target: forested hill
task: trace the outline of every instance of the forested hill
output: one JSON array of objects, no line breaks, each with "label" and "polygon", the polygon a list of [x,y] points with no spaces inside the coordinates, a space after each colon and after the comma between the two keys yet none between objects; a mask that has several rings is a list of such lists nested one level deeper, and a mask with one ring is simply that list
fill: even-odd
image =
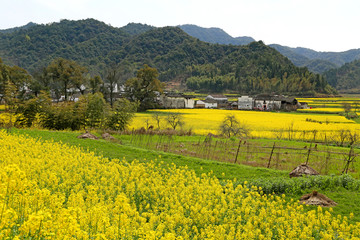
[{"label": "forested hill", "polygon": [[306,69],[295,67],[289,60],[274,49],[267,46],[261,42],[253,42],[245,46],[222,45],[206,43],[190,36],[179,28],[175,27],[156,28],[149,26],[130,24],[122,28],[115,28],[93,19],[77,21],[61,20],[61,22],[44,25],[38,25],[8,33],[0,33],[0,56],[5,63],[18,65],[32,72],[38,71],[56,58],[61,57],[74,60],[88,68],[92,74],[102,73],[108,65],[118,64],[125,71],[136,72],[144,63],[159,69],[159,79],[163,81],[171,81],[180,82],[191,90],[197,90],[207,92],[222,92],[229,91],[248,94],[257,93],[280,93],[303,94],[325,93],[331,91],[326,81],[319,75],[311,73]]},{"label": "forested hill", "polygon": [[0,33],[0,56],[5,63],[14,64],[24,68],[32,72],[50,63],[54,58],[61,57],[72,59],[96,69],[98,64],[113,62],[113,59],[109,59],[110,52],[120,48],[123,44],[130,36],[130,34],[120,29],[109,26],[102,22],[97,21],[93,19],[75,21],[63,20],[59,23],[55,23],[44,25],[36,25],[32,27],[12,32],[8,34]]},{"label": "forested hill", "polygon": [[195,25],[189,24],[185,24],[187,25],[183,25],[177,26],[180,28],[189,35],[199,39],[200,40],[205,42],[223,44],[242,45],[246,45],[254,41],[256,41],[251,37],[238,37],[234,38],[228,34],[223,30],[219,28],[203,28]]},{"label": "forested hill", "polygon": [[360,93],[360,60],[356,60],[350,63],[347,63],[341,67],[336,69],[332,69],[324,73],[325,76],[329,83],[337,89],[342,92],[353,93]]},{"label": "forested hill", "polygon": [[314,72],[318,73],[322,73],[332,69],[340,67],[345,64],[355,60],[360,59],[360,49],[354,49],[342,52],[320,52],[305,48],[300,47],[294,48],[283,46],[276,44],[272,44],[268,45],[276,49],[282,54],[290,59],[296,66],[305,67]]},{"label": "forested hill", "polygon": [[[346,63],[359,59],[360,59],[360,49],[354,49],[342,52],[320,52],[310,49],[301,47],[293,48],[276,44],[270,44],[269,46],[274,48],[282,54],[287,57],[298,67],[307,67],[311,71],[317,73],[322,73],[328,70],[340,67]],[[203,28],[195,25],[188,24],[178,26],[191,36],[192,36],[206,42],[222,44],[243,45],[249,44],[251,42],[256,41],[251,37],[240,37],[234,38],[228,34],[223,30],[219,28]]]},{"label": "forested hill", "polygon": [[26,29],[34,26],[38,24],[31,22],[29,22],[29,23],[23,26],[11,28],[2,30],[0,30],[0,33],[9,33],[17,31],[22,29]]}]

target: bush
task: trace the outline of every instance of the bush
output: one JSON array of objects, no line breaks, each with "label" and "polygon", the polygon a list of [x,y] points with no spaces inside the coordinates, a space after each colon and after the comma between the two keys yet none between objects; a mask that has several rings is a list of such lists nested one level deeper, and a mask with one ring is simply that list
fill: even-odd
[{"label": "bush", "polygon": [[129,122],[133,117],[139,105],[137,102],[130,102],[129,100],[125,99],[119,99],[114,103],[113,110],[108,119],[107,126],[112,130],[120,130],[120,131],[124,130]]}]

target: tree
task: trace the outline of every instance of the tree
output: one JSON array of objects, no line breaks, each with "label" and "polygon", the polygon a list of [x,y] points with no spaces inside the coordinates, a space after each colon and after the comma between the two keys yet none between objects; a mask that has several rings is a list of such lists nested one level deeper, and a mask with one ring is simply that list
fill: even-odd
[{"label": "tree", "polygon": [[21,114],[19,118],[18,116],[16,121],[20,126],[31,127],[36,119],[39,113],[39,115],[41,115],[46,112],[51,105],[51,99],[49,93],[42,91],[37,97],[24,101],[17,106],[16,112]]},{"label": "tree", "polygon": [[[113,103],[115,99],[115,93],[120,82],[121,81],[123,72],[121,67],[114,63],[111,64],[111,65],[106,68],[105,75],[105,82],[103,83],[103,87],[102,91],[107,100],[108,98],[110,101],[110,105],[113,106]],[[106,96],[109,95],[109,97]]]},{"label": "tree", "polygon": [[100,128],[104,127],[106,118],[108,116],[109,108],[108,104],[106,103],[102,93],[98,92],[94,94],[88,94],[81,96],[81,97],[75,106],[75,110],[73,110],[79,114],[77,115],[81,115],[81,122],[80,124],[86,126],[84,127],[96,128]]},{"label": "tree", "polygon": [[152,116],[152,118],[156,121],[158,129],[160,130],[160,124],[161,118],[159,113],[155,112]]},{"label": "tree", "polygon": [[138,71],[136,77],[127,80],[125,84],[125,92],[126,97],[132,101],[138,101],[140,104],[138,111],[143,111],[147,109],[154,108],[156,105],[156,96],[157,98],[156,92],[163,92],[163,85],[158,78],[158,72],[156,68],[152,68],[145,64],[143,68]]},{"label": "tree", "polygon": [[81,87],[85,81],[84,74],[87,70],[83,67],[79,65],[74,61],[69,60],[62,58],[58,58],[51,63],[46,69],[47,75],[55,84],[58,83],[60,88],[60,92],[65,96],[65,100],[68,100],[68,90],[71,88],[77,88],[83,94],[84,92]]},{"label": "tree", "polygon": [[239,122],[233,114],[229,114],[227,115],[226,115],[220,126],[220,132],[224,135],[228,137],[236,136],[243,137],[247,137],[249,133],[249,131],[248,127],[244,124]]},{"label": "tree", "polygon": [[89,86],[92,94],[96,94],[95,93],[100,91],[100,87],[102,83],[103,85],[103,81],[100,76],[96,75],[98,76],[95,76],[89,79]]},{"label": "tree", "polygon": [[133,117],[135,113],[137,110],[138,104],[139,106],[138,102],[130,102],[129,100],[125,99],[121,99],[117,100],[114,102],[113,111],[109,117],[108,124],[107,124],[110,129],[115,130],[120,130],[120,131],[125,129],[129,122]]},{"label": "tree", "polygon": [[178,113],[169,113],[166,118],[167,123],[175,130],[176,130],[177,126],[181,126],[180,127],[184,125],[184,121],[182,115]]},{"label": "tree", "polygon": [[30,74],[24,69],[17,66],[8,66],[4,64],[0,58],[0,100],[4,99],[9,105],[23,98],[30,83],[32,78]]},{"label": "tree", "polygon": [[51,79],[47,76],[46,67],[39,69],[36,71],[32,73],[33,79],[31,80],[29,88],[30,88],[32,93],[37,97],[40,93],[42,91],[50,91],[51,87]]}]

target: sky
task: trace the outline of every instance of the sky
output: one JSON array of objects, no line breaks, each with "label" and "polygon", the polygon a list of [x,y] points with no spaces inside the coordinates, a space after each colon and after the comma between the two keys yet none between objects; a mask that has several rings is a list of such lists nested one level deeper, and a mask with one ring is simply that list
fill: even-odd
[{"label": "sky", "polygon": [[62,19],[76,20],[93,18],[115,27],[121,27],[131,22],[151,25],[156,27],[171,26],[186,24],[194,24],[204,28],[214,27],[221,28],[233,37],[244,36],[251,36],[257,41],[261,40],[266,44],[278,44],[291,47],[304,47],[319,51],[327,51],[338,52],[360,48],[360,0],[355,0],[0,0],[0,30],[24,25],[31,21],[40,24],[58,22]]}]

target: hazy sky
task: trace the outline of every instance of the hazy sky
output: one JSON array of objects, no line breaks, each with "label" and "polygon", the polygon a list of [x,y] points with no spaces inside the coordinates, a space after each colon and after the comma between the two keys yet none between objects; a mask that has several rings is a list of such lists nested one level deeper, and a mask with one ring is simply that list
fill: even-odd
[{"label": "hazy sky", "polygon": [[203,27],[216,27],[221,28],[233,37],[242,36],[250,36],[257,40],[261,40],[268,44],[275,43],[292,47],[305,47],[320,51],[343,51],[360,47],[360,0],[215,0],[85,0],[0,0],[1,5],[0,14],[0,29],[4,29],[24,25],[30,21],[41,24],[57,22],[61,19],[67,19],[74,20],[92,18],[102,21],[115,27],[121,27],[130,22],[149,24],[156,27],[173,26],[184,24],[193,24]]}]

